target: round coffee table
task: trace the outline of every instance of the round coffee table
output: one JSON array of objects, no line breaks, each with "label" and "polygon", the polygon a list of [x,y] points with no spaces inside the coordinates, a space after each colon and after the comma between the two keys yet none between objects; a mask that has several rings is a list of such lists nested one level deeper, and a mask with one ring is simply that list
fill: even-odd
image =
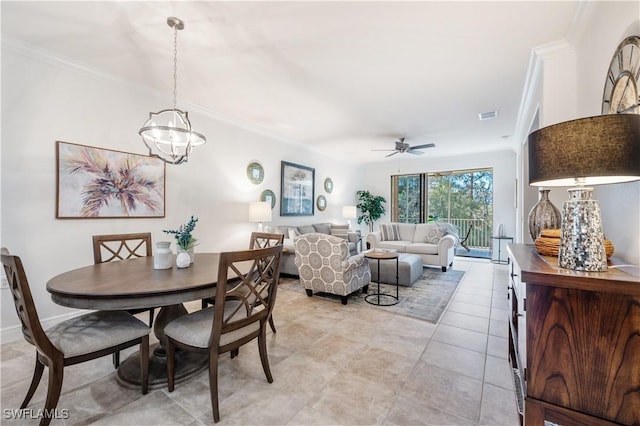
[{"label": "round coffee table", "polygon": [[[377,260],[377,275],[378,279],[377,284],[377,292],[366,296],[364,301],[379,306],[391,306],[397,304],[399,301],[399,256],[397,252],[370,251],[364,253],[365,257],[372,260]],[[390,260],[395,258],[396,262],[396,295],[389,294],[380,292],[380,260]],[[386,303],[380,300],[381,298],[391,300]]]}]

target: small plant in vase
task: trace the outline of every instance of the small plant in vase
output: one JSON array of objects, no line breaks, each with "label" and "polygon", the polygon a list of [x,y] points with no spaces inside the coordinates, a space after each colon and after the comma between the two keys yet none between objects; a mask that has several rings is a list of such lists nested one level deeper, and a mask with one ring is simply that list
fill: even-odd
[{"label": "small plant in vase", "polygon": [[174,235],[178,248],[178,254],[176,258],[176,265],[180,268],[188,267],[194,260],[193,248],[197,245],[197,239],[193,237],[192,233],[199,218],[192,216],[186,225],[182,225],[176,230],[163,230],[165,233]]}]

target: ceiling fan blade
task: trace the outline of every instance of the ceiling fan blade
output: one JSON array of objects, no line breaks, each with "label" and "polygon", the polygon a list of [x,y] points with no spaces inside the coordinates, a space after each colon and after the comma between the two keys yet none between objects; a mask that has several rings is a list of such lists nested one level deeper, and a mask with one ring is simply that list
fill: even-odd
[{"label": "ceiling fan blade", "polygon": [[397,151],[394,149],[372,149],[369,151]]},{"label": "ceiling fan blade", "polygon": [[394,152],[385,156],[385,157],[389,157],[394,155],[398,153],[398,151]]},{"label": "ceiling fan blade", "polygon": [[405,152],[407,152],[407,153],[415,155],[422,155],[425,154],[421,151],[416,150],[412,149]]},{"label": "ceiling fan blade", "polygon": [[413,149],[417,149],[430,148],[435,147],[435,144],[433,143],[428,143],[430,144],[426,144],[414,146],[411,147],[412,151]]}]

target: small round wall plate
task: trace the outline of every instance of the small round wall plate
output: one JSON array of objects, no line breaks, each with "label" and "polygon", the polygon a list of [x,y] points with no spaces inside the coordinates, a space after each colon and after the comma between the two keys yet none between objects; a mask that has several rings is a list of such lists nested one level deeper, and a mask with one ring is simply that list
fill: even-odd
[{"label": "small round wall plate", "polygon": [[276,202],[276,197],[273,191],[272,191],[268,189],[262,192],[260,196],[260,201],[266,202],[270,202],[270,203],[272,210],[275,206]]},{"label": "small round wall plate", "polygon": [[263,182],[264,176],[264,172],[263,168],[260,164],[256,162],[251,162],[247,167],[247,177],[253,184],[257,185]]},{"label": "small round wall plate", "polygon": [[320,195],[319,197],[318,195],[316,202],[316,206],[319,211],[323,211],[326,209],[327,203],[326,197],[322,195]]},{"label": "small round wall plate", "polygon": [[331,193],[333,190],[333,183],[331,178],[326,178],[324,181],[324,188],[327,193]]}]

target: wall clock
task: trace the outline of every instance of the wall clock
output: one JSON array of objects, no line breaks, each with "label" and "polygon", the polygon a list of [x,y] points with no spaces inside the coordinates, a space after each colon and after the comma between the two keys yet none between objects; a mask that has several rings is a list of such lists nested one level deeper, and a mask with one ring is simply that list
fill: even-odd
[{"label": "wall clock", "polygon": [[629,36],[620,43],[615,52],[612,59],[608,70],[604,88],[602,106],[602,114],[631,113],[640,113],[640,36]]}]

